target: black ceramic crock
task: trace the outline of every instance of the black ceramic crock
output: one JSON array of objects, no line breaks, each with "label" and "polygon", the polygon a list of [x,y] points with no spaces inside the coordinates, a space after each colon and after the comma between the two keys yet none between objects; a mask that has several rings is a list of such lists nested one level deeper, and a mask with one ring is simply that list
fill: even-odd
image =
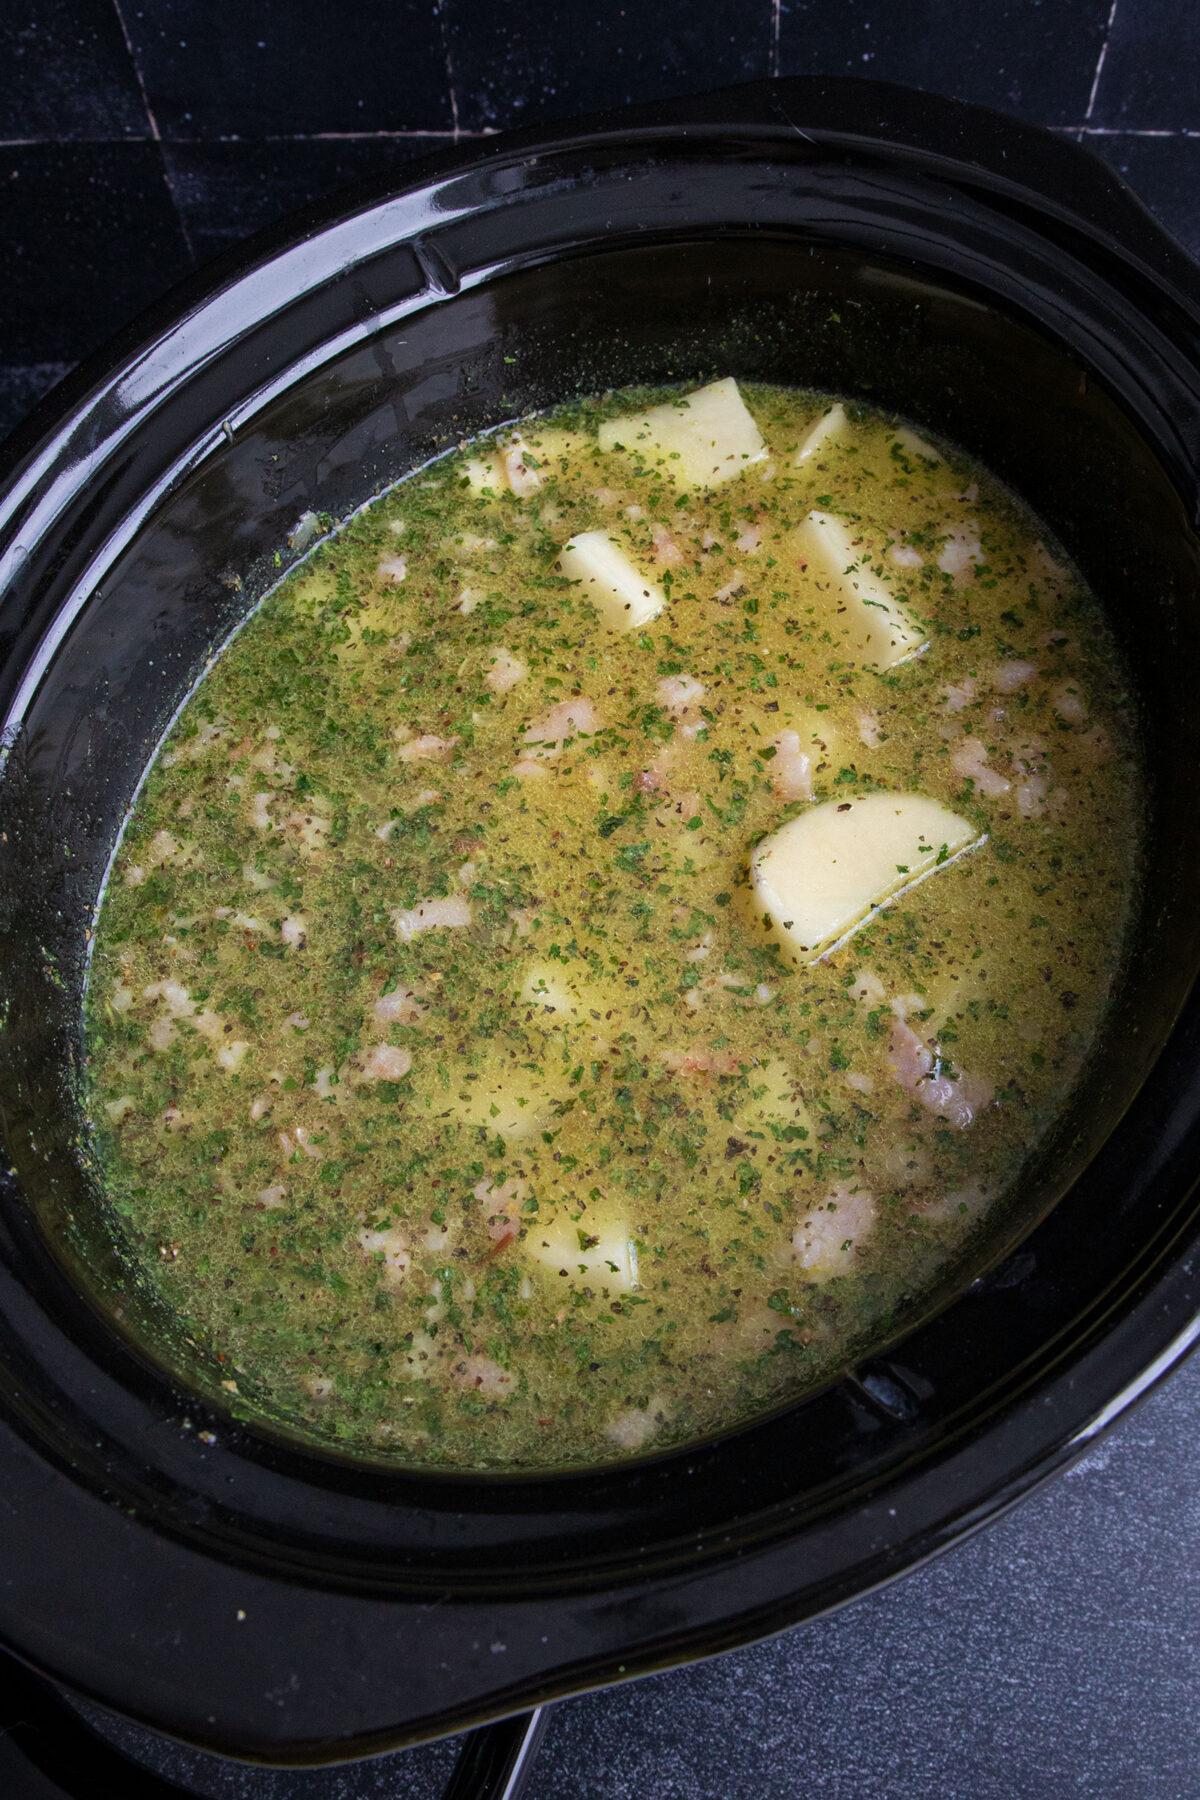
[{"label": "black ceramic crock", "polygon": [[[1113,178],[1077,147],[980,109],[873,84],[782,81],[485,144],[417,166],[403,186],[360,190],[294,220],[193,282],[52,395],[11,445],[0,507],[0,708],[8,757],[0,783],[0,1091],[6,1152],[0,1210],[0,1642],[79,1692],[194,1743],[252,1759],[318,1763],[413,1741],[763,1636],[862,1593],[977,1527],[1066,1461],[1182,1356],[1196,1335],[1200,1073],[1197,681],[1200,677],[1200,273]],[[94,903],[123,814],[160,732],[212,651],[294,556],[287,539],[305,512],[339,516],[462,436],[581,391],[725,375],[830,388],[899,412],[984,458],[1052,524],[1105,603],[1133,676],[1149,777],[1143,904],[1101,1048],[1069,1118],[1027,1185],[1025,1225],[967,1290],[823,1393],[719,1440],[591,1473],[525,1478],[442,1477],[355,1465],[238,1421],[205,1394],[203,1371],[172,1377],[156,1357],[133,1294],[118,1294],[78,1165],[79,1001]],[[1068,1007],[1070,967],[1043,973]]]}]

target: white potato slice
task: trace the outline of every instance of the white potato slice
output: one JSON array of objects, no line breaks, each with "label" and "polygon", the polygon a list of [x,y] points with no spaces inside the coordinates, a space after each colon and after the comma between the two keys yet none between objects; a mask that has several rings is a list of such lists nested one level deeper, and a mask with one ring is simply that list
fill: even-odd
[{"label": "white potato slice", "polygon": [[972,825],[935,800],[922,795],[879,793],[843,801],[830,801],[811,807],[759,843],[750,860],[756,906],[786,954],[797,962],[811,962],[843,941],[885,902],[947,864],[982,839]]},{"label": "white potato slice", "polygon": [[888,586],[871,572],[868,553],[853,544],[849,528],[826,512],[811,511],[797,530],[794,539],[810,577],[830,594],[835,609],[830,628],[843,632],[847,648],[864,668],[882,670],[913,657],[929,647],[923,628],[895,598]]},{"label": "white potato slice", "polygon": [[482,1080],[459,1092],[454,1101],[455,1108],[467,1123],[482,1126],[510,1141],[520,1141],[534,1137],[554,1123],[553,1098],[545,1090],[523,1080],[521,1086],[511,1080],[500,1082]]},{"label": "white potato slice", "polygon": [[663,469],[682,485],[696,488],[715,487],[768,457],[766,446],[733,378],[726,378],[694,391],[677,401],[649,409],[646,413],[604,422],[597,435],[601,451],[624,450],[639,453]]},{"label": "white potato slice", "polygon": [[638,1288],[638,1262],[636,1246],[625,1221],[591,1221],[586,1213],[578,1222],[562,1215],[543,1224],[536,1220],[521,1241],[522,1252],[565,1287],[592,1285],[618,1292],[630,1292]]},{"label": "white potato slice", "polygon": [[894,433],[894,441],[898,443],[903,451],[917,456],[930,463],[939,464],[943,461],[941,453],[931,444],[909,428],[901,428]]},{"label": "white potato slice", "polygon": [[547,962],[530,965],[518,995],[524,1004],[544,1011],[550,1024],[564,1024],[583,1020],[592,1022],[590,1009],[598,1008],[598,997],[558,966]]},{"label": "white potato slice", "polygon": [[613,630],[626,631],[640,628],[659,614],[667,603],[662,590],[638,570],[617,543],[604,531],[591,531],[574,535],[562,548],[557,565],[558,571],[572,581],[582,585],[585,597],[593,604],[604,622]]},{"label": "white potato slice", "polygon": [[795,465],[801,465],[815,457],[832,440],[841,434],[846,428],[848,421],[844,406],[839,402],[833,405],[813,426],[799,446],[794,459]]},{"label": "white potato slice", "polygon": [[740,1110],[739,1123],[743,1129],[763,1129],[771,1125],[800,1127],[813,1136],[812,1120],[794,1074],[781,1058],[772,1058],[749,1073],[749,1097]]}]

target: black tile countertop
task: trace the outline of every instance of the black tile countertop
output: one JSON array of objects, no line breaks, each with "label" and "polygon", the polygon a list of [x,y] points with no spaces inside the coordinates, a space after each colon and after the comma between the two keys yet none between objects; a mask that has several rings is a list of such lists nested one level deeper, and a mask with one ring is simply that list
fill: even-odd
[{"label": "black tile countertop", "polygon": [[[195,265],[306,200],[472,134],[774,74],[868,74],[981,101],[1075,136],[1113,165],[1186,247],[1200,254],[1200,10],[1176,0],[691,0],[642,0],[624,7],[607,0],[359,0],[347,9],[301,0],[4,0],[0,12],[0,224],[0,433],[12,426],[53,381]],[[527,1792],[528,1800],[933,1800],[1186,1800],[1200,1793],[1200,1367],[1193,1362],[1061,1479],[981,1536],[895,1586],[778,1640],[558,1708]],[[217,1800],[427,1800],[440,1791],[454,1752],[441,1744],[336,1774],[261,1774],[170,1750],[134,1734],[138,1755]]]}]

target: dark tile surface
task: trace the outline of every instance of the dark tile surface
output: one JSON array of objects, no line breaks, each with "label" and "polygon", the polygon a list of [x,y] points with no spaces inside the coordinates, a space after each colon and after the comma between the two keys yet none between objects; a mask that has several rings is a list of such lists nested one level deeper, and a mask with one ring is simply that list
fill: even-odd
[{"label": "dark tile surface", "polygon": [[135,142],[99,144],[45,144],[0,148],[0,243],[4,248],[3,324],[2,355],[9,365],[77,360],[96,347],[189,271],[192,262],[169,191],[159,145]]},{"label": "dark tile surface", "polygon": [[203,260],[304,204],[358,180],[380,175],[453,142],[452,136],[349,139],[297,139],[285,141],[239,143],[164,142],[163,151],[174,197],[196,257]]},{"label": "dark tile surface", "polygon": [[352,131],[449,130],[453,123],[441,29],[435,0],[360,0],[349,10],[315,0],[120,0],[125,23],[158,127],[164,137],[254,137]]},{"label": "dark tile surface", "polygon": [[907,0],[901,5],[885,0],[784,0],[781,17],[779,73],[786,75],[850,74],[903,83],[996,107],[1046,125],[1078,124],[1084,119],[1111,0],[968,0],[967,4],[947,5],[944,0]]},{"label": "dark tile surface", "polygon": [[68,373],[73,364],[66,362],[6,365],[0,362],[0,440],[16,426],[51,387]]},{"label": "dark tile surface", "polygon": [[773,0],[706,0],[705,4],[683,5],[677,0],[632,0],[626,5],[570,0],[522,0],[519,29],[514,29],[514,9],[493,0],[445,0],[447,32],[460,124],[465,129],[511,126],[765,77],[770,70]]},{"label": "dark tile surface", "polygon": [[1099,125],[1142,126],[1175,129],[1200,127],[1200,10],[1193,0],[1117,0],[1092,120]]},{"label": "dark tile surface", "polygon": [[6,0],[0,14],[0,136],[7,139],[137,136],[147,132],[147,114],[113,0]]},{"label": "dark tile surface", "polygon": [[1087,148],[1104,159],[1125,179],[1142,201],[1193,255],[1200,255],[1200,135],[1145,136],[1122,134],[1118,135],[1090,135],[1083,140]]}]

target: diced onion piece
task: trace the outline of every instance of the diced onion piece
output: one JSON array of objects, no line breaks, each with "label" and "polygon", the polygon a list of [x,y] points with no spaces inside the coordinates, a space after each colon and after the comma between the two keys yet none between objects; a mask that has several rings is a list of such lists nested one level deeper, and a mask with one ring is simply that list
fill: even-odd
[{"label": "diced onion piece", "polygon": [[641,628],[659,614],[666,605],[665,596],[656,584],[643,575],[632,563],[618,544],[603,531],[592,531],[574,535],[562,548],[557,566],[560,573],[574,582],[582,584],[584,594],[611,629],[625,631]]},{"label": "diced onion piece", "polygon": [[521,1243],[522,1251],[552,1276],[571,1286],[589,1285],[620,1292],[630,1292],[638,1287],[637,1252],[629,1228],[622,1222],[605,1225],[590,1221],[586,1212],[578,1223],[569,1218],[560,1218],[543,1225],[535,1222]]},{"label": "diced onion piece", "polygon": [[825,512],[811,511],[796,532],[795,541],[810,574],[820,586],[828,588],[835,607],[831,627],[844,633],[845,647],[864,668],[883,670],[908,659],[929,647],[923,629],[892,594],[888,586],[871,572],[868,552],[854,545],[848,527]]},{"label": "diced onion piece", "polygon": [[800,465],[811,459],[834,438],[841,434],[848,422],[844,407],[840,402],[835,404],[816,422],[798,448],[794,460],[795,465]]},{"label": "diced onion piece", "polygon": [[881,904],[935,871],[980,840],[974,827],[937,801],[924,796],[880,793],[840,802],[834,800],[813,806],[760,842],[750,859],[756,908],[792,960],[810,963],[854,932]]},{"label": "diced onion piece", "polygon": [[768,450],[733,378],[727,378],[694,391],[676,402],[656,407],[643,414],[605,422],[598,430],[600,451],[625,450],[642,454],[682,485],[697,488],[714,487],[735,476],[754,463],[765,460]]}]

